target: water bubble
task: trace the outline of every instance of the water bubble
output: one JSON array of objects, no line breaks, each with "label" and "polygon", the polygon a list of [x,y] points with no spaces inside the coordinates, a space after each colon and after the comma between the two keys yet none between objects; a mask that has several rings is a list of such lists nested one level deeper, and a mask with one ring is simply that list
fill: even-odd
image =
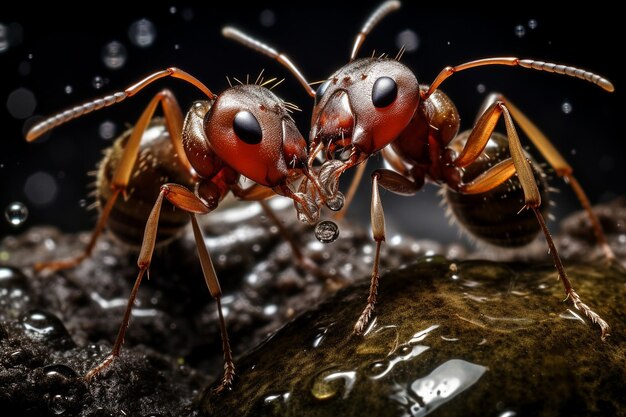
[{"label": "water bubble", "polygon": [[73,87],[71,85],[67,85],[66,87],[65,85],[64,92],[69,95],[70,94],[73,92]]},{"label": "water bubble", "polygon": [[532,30],[536,29],[538,25],[538,24],[537,20],[533,19],[530,19],[528,22],[528,27]]},{"label": "water bubble", "polygon": [[190,7],[185,7],[187,8],[182,9],[181,14],[182,19],[186,21],[188,21],[192,20],[194,16],[194,12],[193,11]]},{"label": "water bubble", "polygon": [[6,207],[5,212],[5,217],[12,226],[17,227],[24,223],[28,216],[28,209],[23,203],[19,202],[13,202]]},{"label": "water bubble", "polygon": [[102,139],[109,140],[113,138],[116,134],[117,127],[115,123],[109,120],[102,122],[99,127],[99,134]]},{"label": "water bubble", "polygon": [[127,51],[125,46],[121,42],[113,41],[108,43],[103,47],[101,55],[103,61],[106,67],[113,69],[118,69],[124,66],[127,58]]},{"label": "water bubble", "polygon": [[53,396],[48,405],[48,407],[52,413],[56,415],[60,415],[64,413],[67,409],[67,398],[59,394]]},{"label": "water bubble", "polygon": [[480,94],[484,94],[486,91],[486,87],[483,83],[477,85],[477,92]]},{"label": "water bubble", "polygon": [[147,47],[151,46],[154,42],[156,37],[156,30],[154,24],[150,21],[144,18],[134,22],[129,28],[128,33],[129,37],[131,41],[135,46],[142,47]]},{"label": "water bubble", "polygon": [[334,242],[338,238],[339,234],[339,228],[335,222],[329,221],[322,221],[317,224],[315,228],[315,237],[322,243],[329,243]]},{"label": "water bubble", "polygon": [[21,61],[18,65],[18,73],[23,76],[30,74],[31,70],[31,66],[30,62],[26,61]]},{"label": "water bubble", "polygon": [[517,25],[516,27],[515,25],[514,32],[516,37],[521,38],[525,36],[526,32],[526,30],[524,26],[522,25]]},{"label": "water bubble", "polygon": [[95,76],[92,80],[92,84],[95,89],[97,90],[101,89],[104,85],[104,79],[100,76]]},{"label": "water bubble", "polygon": [[265,9],[260,13],[259,18],[260,24],[265,27],[270,27],[274,25],[276,21],[276,16],[274,11],[269,9]]},{"label": "water bubble", "polygon": [[6,26],[2,24],[0,24],[0,53],[4,52],[9,49],[10,44],[9,41],[8,30]]},{"label": "water bubble", "polygon": [[53,364],[53,365],[44,366],[43,370],[45,377],[51,380],[58,380],[62,381],[79,377],[75,370],[65,365],[61,364]]},{"label": "water bubble", "polygon": [[50,204],[56,197],[58,189],[56,181],[53,176],[45,172],[36,172],[28,177],[25,183],[24,192],[29,200],[36,205],[44,206]]},{"label": "water bubble", "polygon": [[396,38],[395,42],[398,49],[404,47],[407,52],[412,52],[416,51],[419,47],[420,43],[420,39],[416,32],[410,29],[406,29],[400,32],[399,32]]},{"label": "water bubble", "polygon": [[26,276],[19,269],[7,266],[2,266],[0,269],[0,288],[11,288],[24,289],[28,288],[28,282]]},{"label": "water bubble", "polygon": [[570,114],[571,113],[573,109],[571,103],[570,103],[566,101],[562,103],[561,108],[562,112],[566,114]]},{"label": "water bubble", "polygon": [[8,95],[6,105],[9,112],[15,119],[24,119],[32,115],[36,106],[36,100],[34,94],[29,90],[25,88],[17,88]]}]

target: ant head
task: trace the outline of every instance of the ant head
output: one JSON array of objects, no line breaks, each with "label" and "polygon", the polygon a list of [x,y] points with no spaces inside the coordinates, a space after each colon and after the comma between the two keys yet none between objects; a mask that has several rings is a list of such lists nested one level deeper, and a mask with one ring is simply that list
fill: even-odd
[{"label": "ant head", "polygon": [[419,104],[419,87],[416,77],[409,68],[395,60],[387,58],[366,58],[353,61],[340,69],[320,85],[316,93],[312,119],[312,128],[309,136],[312,143],[324,142],[329,149],[352,146],[366,154],[372,154],[381,149],[395,139],[409,123]]},{"label": "ant head", "polygon": [[243,175],[262,185],[273,187],[284,183],[294,170],[306,166],[307,156],[307,144],[297,128],[289,113],[290,105],[279,98],[267,88],[259,85],[238,85],[228,89],[218,97],[204,119],[204,130],[211,147],[223,161]]}]

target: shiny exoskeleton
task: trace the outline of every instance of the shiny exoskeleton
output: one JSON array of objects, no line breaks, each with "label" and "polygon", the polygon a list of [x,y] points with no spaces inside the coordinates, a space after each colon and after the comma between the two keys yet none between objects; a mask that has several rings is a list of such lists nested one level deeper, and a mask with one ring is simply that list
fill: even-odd
[{"label": "shiny exoskeleton", "polygon": [[[317,210],[309,197],[292,189],[303,176],[309,176],[307,146],[290,115],[293,106],[283,101],[262,84],[236,85],[216,95],[194,77],[176,68],[169,68],[151,75],[125,90],[75,107],[45,120],[31,129],[26,136],[30,142],[57,125],[126,99],[158,79],[172,77],[181,79],[200,89],[209,99],[195,102],[185,116],[170,90],[162,90],[150,102],[133,128],[122,135],[107,152],[98,172],[97,192],[102,212],[85,252],[76,258],[39,264],[35,268],[56,270],[75,266],[90,255],[98,237],[106,225],[118,238],[129,243],[141,243],[138,260],[139,271],[116,339],[110,354],[87,374],[87,379],[95,376],[108,366],[120,353],[133,304],[142,278],[148,271],[156,243],[174,238],[190,220],[207,287],[217,303],[224,358],[224,375],[219,388],[229,387],[234,377],[234,365],[221,304],[221,288],[196,218],[196,214],[206,214],[214,210],[229,192],[244,200],[261,200],[276,194],[292,198],[299,209],[313,216],[307,209]],[[162,210],[163,200],[168,200],[177,210]],[[154,119],[153,114],[160,104],[165,117]],[[243,177],[252,180],[255,184],[245,188],[240,184]],[[127,197],[126,202],[118,198],[121,194]]]},{"label": "shiny exoskeleton", "polygon": [[[570,66],[513,57],[501,57],[482,59],[443,69],[430,85],[419,84],[415,74],[397,59],[384,56],[355,59],[366,36],[383,17],[400,7],[399,1],[387,1],[374,11],[357,36],[349,63],[334,72],[314,91],[294,64],[283,54],[233,28],[224,28],[223,34],[275,59],[287,67],[315,101],[312,114],[309,142],[309,166],[311,170],[315,157],[325,150],[326,159],[310,189],[310,197],[334,210],[340,209],[344,200],[339,188],[339,177],[352,167],[359,166],[345,202],[348,202],[370,156],[380,152],[393,169],[376,169],[372,174],[371,224],[376,248],[369,295],[365,308],[353,328],[358,335],[365,332],[375,308],[379,276],[380,247],[385,238],[384,214],[379,192],[379,186],[401,195],[414,195],[427,181],[443,186],[452,214],[474,237],[501,246],[519,246],[528,243],[541,231],[544,235],[567,297],[594,323],[600,327],[603,340],[609,334],[609,325],[582,301],[571,285],[544,220],[546,193],[547,187],[539,166],[531,163],[520,142],[514,122],[518,124],[556,173],[571,185],[588,214],[598,240],[609,260],[616,259],[584,192],[574,177],[572,168],[537,127],[502,94],[491,94],[486,100],[472,129],[459,135],[460,117],[452,101],[438,88],[449,76],[464,70],[489,65],[513,66],[567,75],[588,81],[610,92],[614,89],[610,82],[597,74]],[[493,132],[500,117],[505,121],[506,137]]]}]

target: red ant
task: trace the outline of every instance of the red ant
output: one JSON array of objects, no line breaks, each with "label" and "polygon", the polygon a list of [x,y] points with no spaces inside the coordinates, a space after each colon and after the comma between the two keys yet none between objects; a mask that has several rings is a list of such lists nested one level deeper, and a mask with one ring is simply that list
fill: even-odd
[{"label": "red ant", "polygon": [[[384,213],[379,194],[379,186],[401,195],[414,195],[427,180],[444,187],[447,200],[456,219],[476,238],[499,246],[514,247],[526,245],[542,230],[567,296],[579,310],[600,327],[602,340],[609,334],[609,325],[583,302],[570,283],[542,214],[546,210],[547,186],[539,164],[533,164],[523,149],[514,125],[514,119],[555,171],[571,185],[591,221],[596,236],[608,260],[616,259],[582,188],[573,176],[573,170],[547,138],[510,100],[499,94],[491,94],[483,105],[473,129],[459,134],[460,118],[454,103],[438,88],[449,76],[465,70],[488,65],[513,66],[567,75],[588,81],[612,93],[614,86],[603,77],[575,67],[512,57],[501,57],[482,59],[443,69],[430,85],[420,85],[412,71],[397,60],[385,56],[355,59],[364,39],[382,18],[400,7],[400,1],[386,1],[372,13],[356,37],[349,63],[332,74],[315,91],[287,56],[233,28],[222,29],[224,35],[273,58],[289,69],[315,101],[312,113],[309,150],[309,169],[318,153],[325,149],[327,161],[320,168],[314,192],[322,189],[322,195],[315,198],[332,209],[340,209],[344,197],[338,190],[339,177],[348,169],[359,166],[346,200],[349,201],[367,160],[379,151],[394,170],[378,169],[372,173],[371,222],[376,249],[367,304],[353,328],[356,335],[364,332],[375,308],[379,276],[380,249],[385,237]],[[501,116],[505,121],[506,137],[493,131]],[[350,154],[344,161],[333,157],[338,151]]]},{"label": "red ant", "polygon": [[[98,192],[103,207],[96,227],[83,254],[75,258],[39,264],[35,268],[57,270],[74,266],[89,256],[108,219],[113,234],[127,241],[134,237],[128,232],[138,222],[146,222],[144,232],[136,237],[143,237],[137,263],[139,272],[130,295],[121,325],[110,354],[99,364],[90,370],[86,377],[91,378],[107,367],[120,353],[135,298],[144,274],[148,272],[157,239],[170,238],[190,220],[204,277],[210,292],[217,303],[224,358],[224,373],[219,389],[228,388],[233,381],[235,369],[221,304],[221,288],[195,215],[211,213],[229,192],[243,200],[261,200],[277,194],[291,198],[311,223],[316,220],[317,206],[308,196],[292,190],[290,186],[304,175],[309,177],[307,145],[289,113],[295,106],[280,99],[265,86],[273,80],[262,83],[260,75],[255,84],[233,86],[218,96],[193,76],[175,67],[154,73],[125,90],[80,105],[51,117],[33,127],[27,134],[27,140],[32,141],[56,126],[96,110],[121,102],[161,78],[174,77],[190,83],[204,93],[208,99],[194,103],[185,118],[175,97],[169,90],[162,90],[152,99],[133,128],[119,138],[101,165]],[[182,211],[163,212],[163,222],[159,221],[164,198]],[[243,176],[257,183],[244,189],[240,184]],[[165,118],[153,120],[154,112],[160,104]],[[161,129],[157,137],[146,133],[154,127]],[[148,214],[142,201],[149,200],[152,207]],[[127,201],[118,201],[119,194],[124,194]]]}]

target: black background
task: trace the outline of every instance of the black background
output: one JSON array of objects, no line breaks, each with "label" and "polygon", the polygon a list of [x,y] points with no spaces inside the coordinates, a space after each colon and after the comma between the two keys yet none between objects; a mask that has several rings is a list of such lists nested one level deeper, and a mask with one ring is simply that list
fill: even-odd
[{"label": "black background", "polygon": [[[87,197],[90,172],[110,142],[98,137],[98,126],[107,119],[115,122],[119,131],[135,121],[153,94],[166,86],[174,91],[184,109],[201,96],[197,90],[177,80],[164,80],[128,101],[77,120],[54,131],[46,140],[28,145],[23,138],[24,120],[15,119],[7,112],[6,97],[17,88],[28,88],[37,98],[36,115],[48,115],[109,92],[121,90],[150,73],[174,65],[195,75],[217,94],[228,86],[225,76],[254,78],[264,68],[267,75],[286,79],[274,92],[303,109],[295,118],[307,138],[312,101],[296,81],[279,64],[220,36],[222,25],[236,25],[288,54],[311,82],[321,80],[347,62],[354,37],[377,2],[364,2],[357,8],[331,1],[299,6],[271,2],[246,7],[234,2],[216,7],[175,4],[135,10],[105,2],[81,6],[70,13],[61,6],[32,10],[23,4],[21,12],[0,16],[0,23],[22,25],[22,39],[0,55],[2,78],[0,85],[0,210],[15,200],[24,202],[31,212],[27,221],[17,229],[0,220],[0,237],[17,233],[36,224],[52,224],[67,230],[87,229],[95,223],[96,213],[88,210],[79,202]],[[516,56],[570,64],[600,73],[614,82],[617,91],[611,95],[588,83],[571,78],[515,68],[488,67],[457,74],[441,87],[456,102],[465,129],[469,128],[485,95],[477,90],[478,85],[505,93],[540,126],[575,168],[575,174],[595,204],[625,194],[626,158],[624,143],[624,75],[617,62],[622,50],[618,14],[606,16],[604,10],[571,10],[565,15],[546,15],[542,8],[524,8],[498,15],[493,12],[512,8],[444,10],[406,2],[400,11],[388,16],[370,35],[361,49],[361,56],[386,52],[394,56],[398,49],[394,40],[400,31],[411,28],[421,38],[418,50],[404,55],[403,62],[415,71],[420,82],[430,83],[443,67],[489,56]],[[433,187],[426,187],[426,191],[411,198],[382,194],[389,228],[421,236],[455,240],[457,230],[448,226]],[[38,170],[51,174],[57,182],[58,192],[53,202],[43,207],[29,202],[23,191],[26,179]],[[135,47],[128,38],[129,25],[142,17],[155,23],[157,38],[149,48]],[[114,39],[126,45],[128,56],[124,67],[117,70],[107,69],[100,56],[103,46]],[[557,218],[578,208],[572,192],[556,178],[551,183],[562,191],[555,197]],[[369,181],[365,181],[349,216],[367,221],[369,202]],[[261,25],[259,15],[267,8],[275,13],[275,25],[268,27]],[[97,91],[92,82],[95,75],[105,78],[105,86]],[[515,35],[515,26],[522,24],[527,32],[522,38]],[[567,115],[560,108],[566,100],[573,110]],[[20,75],[19,67],[30,66],[29,74]],[[535,29],[528,28],[530,18],[538,21]],[[69,95],[64,90],[69,84],[73,90]]]}]

